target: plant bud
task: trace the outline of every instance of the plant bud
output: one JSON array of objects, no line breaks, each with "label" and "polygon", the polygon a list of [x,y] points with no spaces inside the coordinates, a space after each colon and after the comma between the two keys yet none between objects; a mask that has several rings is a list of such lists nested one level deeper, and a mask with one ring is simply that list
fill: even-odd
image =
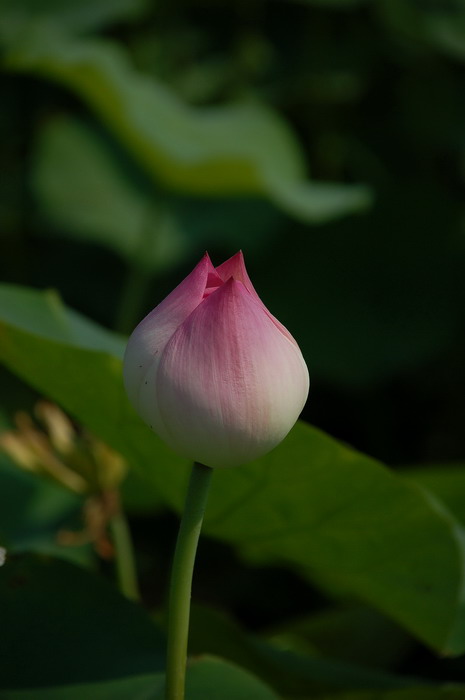
[{"label": "plant bud", "polygon": [[240,252],[215,269],[207,253],[190,274],[135,329],[128,342],[124,360],[124,382],[129,398],[144,421],[177,453],[211,467],[229,467],[246,463],[267,453],[285,437],[296,421],[305,403],[309,388],[308,370],[296,341],[262,303],[247,274],[242,254]]}]

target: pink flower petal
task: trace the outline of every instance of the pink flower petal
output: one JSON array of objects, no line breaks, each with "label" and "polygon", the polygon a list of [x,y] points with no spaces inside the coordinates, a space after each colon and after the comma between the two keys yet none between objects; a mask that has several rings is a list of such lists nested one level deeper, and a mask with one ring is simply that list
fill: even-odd
[{"label": "pink flower petal", "polygon": [[145,407],[145,417],[159,435],[178,452],[213,467],[231,466],[247,462],[267,452],[282,440],[298,418],[307,397],[309,381],[307,368],[298,347],[284,335],[256,297],[241,281],[229,279],[193,310],[185,319],[165,346],[156,373],[151,369],[141,388],[139,400]]},{"label": "pink flower petal", "polygon": [[210,286],[222,284],[221,279],[216,272],[207,253],[203,257],[191,273],[156,307],[143,319],[130,337],[125,353],[123,368],[124,379],[126,390],[130,399],[135,406],[139,408],[139,394],[143,381],[147,381],[147,375],[151,369],[156,371],[160,357],[166,344],[177,328],[202,301],[208,282]]},{"label": "pink flower petal", "polygon": [[266,312],[273,322],[286,337],[297,346],[297,342],[285,327],[272,315],[264,304],[255,290],[246,269],[245,263],[242,251],[240,251],[216,268],[216,271],[223,281],[227,281],[231,277],[236,280],[242,282],[251,295],[256,299]]}]

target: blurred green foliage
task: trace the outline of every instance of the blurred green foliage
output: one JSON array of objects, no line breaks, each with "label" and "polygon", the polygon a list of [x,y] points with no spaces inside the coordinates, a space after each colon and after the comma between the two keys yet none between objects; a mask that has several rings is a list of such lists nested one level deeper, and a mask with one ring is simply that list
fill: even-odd
[{"label": "blurred green foliage", "polygon": [[[465,400],[465,214],[463,193],[465,168],[465,4],[458,0],[243,0],[232,5],[214,0],[4,0],[0,6],[1,87],[0,280],[1,427],[9,427],[17,409],[31,409],[38,395],[57,401],[71,416],[123,453],[133,467],[121,494],[132,517],[142,584],[148,606],[162,606],[176,522],[162,513],[181,508],[187,466],[142,425],[125,398],[121,383],[121,358],[125,334],[189,271],[207,246],[215,263],[243,248],[252,280],[265,303],[299,340],[314,383],[304,418],[377,459],[365,456],[312,427],[299,425],[273,454],[240,470],[217,474],[207,518],[204,566],[198,589],[207,604],[220,601],[229,614],[200,606],[193,617],[192,652],[221,655],[226,661],[203,657],[191,664],[187,698],[226,699],[226,686],[235,700],[275,697],[404,700],[465,697],[463,687],[442,686],[450,680],[465,683],[464,659],[438,660],[425,647],[458,656],[465,650],[463,610]],[[0,462],[0,540],[11,558],[0,571],[0,595],[9,602],[1,630],[9,676],[2,673],[1,698],[78,698],[136,698],[161,698],[164,639],[147,614],[123,600],[97,574],[98,561],[88,547],[68,548],[56,543],[57,530],[78,528],[81,499],[31,474],[23,474],[3,455]],[[24,677],[22,658],[36,658]],[[378,460],[400,468],[390,474]]]},{"label": "blurred green foliage", "polygon": [[[346,447],[309,426],[298,424],[280,446],[251,465],[225,471],[213,484],[211,501],[203,531],[234,544],[244,557],[259,562],[284,562],[300,570],[304,576],[336,583],[337,588],[354,593],[391,615],[429,644],[445,653],[458,654],[465,650],[465,631],[462,606],[463,584],[461,578],[465,557],[459,524],[417,488],[385,471],[379,463]],[[0,289],[0,328],[4,340],[0,360],[30,384],[51,397],[123,455],[166,504],[182,508],[185,471],[178,469],[188,461],[175,456],[137,417],[125,395],[121,380],[121,349],[116,338],[66,310],[56,299],[10,288]]]}]

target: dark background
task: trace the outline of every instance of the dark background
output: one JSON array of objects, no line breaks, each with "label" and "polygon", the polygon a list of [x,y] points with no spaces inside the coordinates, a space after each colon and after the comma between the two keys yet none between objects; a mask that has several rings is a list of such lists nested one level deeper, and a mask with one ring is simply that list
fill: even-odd
[{"label": "dark background", "polygon": [[[367,210],[317,225],[296,221],[269,202],[255,198],[199,198],[154,187],[104,123],[72,93],[45,79],[5,70],[1,77],[0,145],[2,156],[0,220],[0,273],[1,281],[58,290],[67,304],[108,327],[127,332],[186,275],[207,247],[215,265],[242,248],[251,278],[266,305],[296,336],[309,367],[312,385],[303,418],[393,467],[462,460],[465,450],[465,231],[464,226],[465,72],[465,9],[460,2],[385,0],[380,2],[252,0],[234,3],[162,0],[142,5],[132,16],[109,20],[87,30],[125,46],[135,67],[160,79],[186,101],[201,106],[225,103],[252,95],[275,109],[294,129],[314,180],[367,184],[372,188],[373,205]],[[173,211],[182,234],[176,253],[148,275],[131,313],[120,312],[128,288],[134,283],[134,274],[124,257],[100,242],[77,236],[44,200],[38,158],[46,159],[41,140],[58,118],[72,115],[90,130],[135,187],[165,202]],[[253,629],[277,623],[275,598],[286,592],[279,614],[284,618],[325,604],[322,596],[285,571],[248,569],[224,546],[206,541],[200,551],[198,591],[199,599],[223,605]],[[134,531],[145,562],[147,583],[154,567],[164,566],[170,560],[177,520],[168,515],[133,518]],[[2,371],[5,403],[8,410],[33,401],[27,389]],[[414,650],[399,667],[435,674],[441,663],[424,665],[426,652]],[[149,561],[151,536],[162,527],[166,535],[156,561]],[[157,592],[145,587],[151,603],[159,604],[164,595],[163,582]],[[26,17],[35,15],[24,2]]]}]

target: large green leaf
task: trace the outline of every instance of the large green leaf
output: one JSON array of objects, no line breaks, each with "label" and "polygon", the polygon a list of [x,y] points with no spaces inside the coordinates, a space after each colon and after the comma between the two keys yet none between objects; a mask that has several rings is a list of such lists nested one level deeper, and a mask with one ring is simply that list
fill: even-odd
[{"label": "large green leaf", "polygon": [[186,684],[186,700],[204,700],[208,698],[212,700],[278,700],[278,696],[268,687],[249,673],[233,665],[212,657],[208,656],[198,662],[193,662],[188,669]]},{"label": "large green leaf", "polygon": [[[387,673],[377,669],[370,669],[359,664],[347,663],[331,658],[332,654],[325,658],[316,653],[304,653],[290,649],[287,642],[282,643],[267,641],[246,633],[233,621],[225,615],[205,607],[193,606],[190,625],[189,648],[191,653],[216,653],[248,669],[269,683],[284,696],[298,696],[310,692],[315,693],[337,689],[341,690],[375,688],[399,688],[422,684],[421,680]],[[349,645],[356,640],[351,639]]]},{"label": "large green leaf", "polygon": [[[194,663],[187,675],[186,700],[263,700],[277,700],[278,696],[250,675],[224,662],[214,659],[202,659]],[[8,691],[1,694],[2,700],[81,700],[86,697],[96,700],[163,700],[163,677],[161,673],[151,676],[138,676],[133,678],[107,682],[18,691]],[[404,690],[386,691],[340,692],[333,695],[323,694],[299,696],[297,700],[464,700],[464,690],[462,686],[450,686],[430,688],[416,687]]]},{"label": "large green leaf", "polygon": [[[249,673],[231,664],[213,657],[202,657],[191,662],[187,670],[186,685],[186,700],[248,700],[278,700],[278,696],[263,683]],[[30,690],[9,691],[0,694],[1,700],[81,700],[86,697],[95,700],[164,700],[164,673],[153,674],[90,684],[88,683],[55,687],[37,688]]]},{"label": "large green leaf", "polygon": [[242,553],[257,561],[283,561],[293,564],[310,578],[316,574],[325,577],[391,616],[425,641],[449,653],[460,653],[464,646],[463,568],[465,560],[463,532],[456,521],[414,484],[407,483],[375,461],[337,442],[316,429],[302,423],[297,425],[283,443],[271,453],[252,465],[220,474],[215,478],[205,531],[239,545]]},{"label": "large green leaf", "polygon": [[[177,457],[152,433],[146,430],[127,400],[121,380],[121,361],[125,345],[121,338],[65,308],[54,292],[41,293],[17,287],[2,286],[0,290],[1,323],[0,332],[1,356],[5,364],[40,391],[56,401],[125,455],[131,466],[151,465],[148,471],[156,473],[156,463],[173,466],[187,465],[187,461]],[[165,499],[172,500],[179,491],[179,485],[167,480],[162,489]]]},{"label": "large green leaf", "polygon": [[53,290],[42,293],[22,287],[10,285],[1,285],[1,316],[3,323],[9,324],[38,338],[47,338],[55,342],[86,350],[106,353],[110,356],[121,358],[123,354],[125,345],[124,339],[106,330],[63,305],[58,295]]},{"label": "large green leaf", "polygon": [[[272,561],[294,566],[305,576],[338,586],[386,613],[432,647],[453,655],[465,651],[464,598],[463,578],[464,560],[463,532],[452,516],[422,489],[401,479],[377,462],[353,450],[308,425],[298,424],[279,448],[252,465],[216,472],[204,531],[233,544],[244,555],[257,562]],[[60,404],[127,457],[166,503],[181,508],[185,486],[187,461],[176,457],[143,425],[129,405],[123,391],[121,377],[121,341],[62,306],[56,296],[5,286],[0,288],[0,359],[13,371]]]},{"label": "large green leaf", "polygon": [[[58,700],[76,700],[87,697],[97,700],[164,700],[165,638],[143,609],[127,600],[102,579],[68,563],[47,557],[27,555],[9,558],[0,571],[0,598],[2,602],[2,634],[0,638],[0,652],[2,660],[2,673],[0,677],[0,697],[4,700],[54,699]],[[189,664],[187,680],[187,700],[277,700],[277,696],[259,680],[236,666],[211,657],[203,657]]]},{"label": "large green leaf", "polygon": [[408,477],[416,482],[438,497],[448,508],[463,525],[465,525],[465,463],[448,463],[437,465],[430,465],[402,470],[402,474]]},{"label": "large green leaf", "polygon": [[415,641],[400,627],[374,609],[363,605],[356,605],[337,605],[328,607],[315,613],[287,620],[272,629],[272,638],[292,649],[332,658],[349,663],[376,669],[385,669],[398,668],[411,652]]},{"label": "large green leaf", "polygon": [[306,221],[322,221],[365,208],[369,203],[370,197],[366,187],[307,181],[301,152],[293,134],[279,116],[264,106],[253,102],[245,102],[210,108],[195,108],[183,103],[171,90],[156,80],[135,72],[122,49],[116,45],[95,39],[78,39],[65,36],[42,26],[27,32],[9,47],[7,63],[10,70],[30,73],[57,81],[83,99],[99,116],[153,179],[171,189],[199,195],[258,195],[269,198],[284,210]]},{"label": "large green leaf", "polygon": [[187,255],[190,251],[205,247],[230,244],[238,249],[247,238],[249,250],[274,232],[276,223],[281,217],[279,211],[263,198],[204,198],[172,196],[166,202],[151,184],[132,176],[134,172],[108,138],[104,138],[101,132],[82,120],[61,116],[45,123],[38,132],[32,165],[32,185],[40,213],[54,232],[103,245],[142,268],[151,271],[160,271]]},{"label": "large green leaf", "polygon": [[75,683],[101,681],[163,671],[165,642],[163,635],[139,606],[126,600],[111,584],[81,568],[46,556],[9,556],[4,566],[0,568],[0,598],[2,602],[2,634],[0,638],[0,655],[2,659],[2,672],[0,678],[0,689],[43,688]]},{"label": "large green leaf", "polygon": [[157,674],[140,676],[114,680],[88,683],[77,683],[73,685],[61,685],[56,687],[36,688],[17,690],[0,691],[0,699],[5,700],[82,700],[87,697],[91,700],[155,700],[162,697],[161,690],[164,686],[164,676],[161,672]]},{"label": "large green leaf", "polygon": [[184,254],[186,247],[186,241],[176,226],[172,215],[160,210],[146,190],[140,187],[129,177],[110,149],[106,148],[100,136],[78,120],[62,118],[50,121],[40,132],[37,141],[32,178],[34,190],[38,198],[40,211],[66,234],[104,245],[141,266],[155,271],[168,265]]}]

